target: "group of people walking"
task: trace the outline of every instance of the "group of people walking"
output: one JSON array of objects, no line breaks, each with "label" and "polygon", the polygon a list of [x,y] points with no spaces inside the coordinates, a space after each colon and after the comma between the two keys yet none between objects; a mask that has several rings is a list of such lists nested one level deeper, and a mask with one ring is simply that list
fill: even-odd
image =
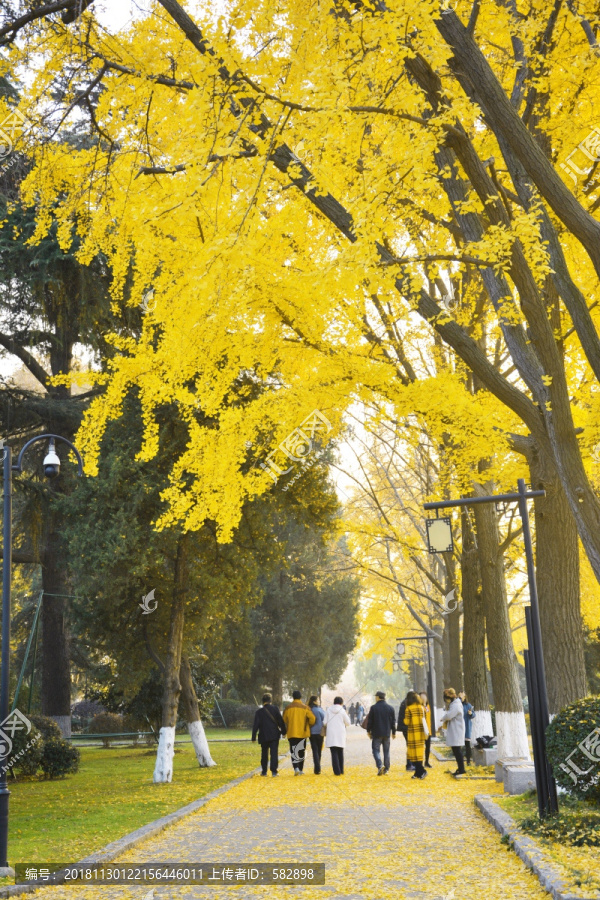
[{"label": "group of people walking", "polygon": [[336,697],[332,705],[326,711],[320,706],[316,695],[311,695],[307,706],[302,700],[302,692],[295,690],[292,695],[292,703],[281,714],[277,706],[272,704],[271,694],[265,694],[262,699],[263,705],[255,714],[252,736],[254,742],[257,738],[261,746],[261,776],[267,776],[269,766],[273,777],[278,774],[279,739],[285,735],[288,739],[291,759],[295,775],[303,775],[307,741],[310,742],[313,758],[314,774],[321,774],[321,762],[323,743],[330,751],[334,775],[338,776],[344,774],[344,749],[346,745],[346,727],[352,723],[343,705],[343,697]]},{"label": "group of people walking", "polygon": [[[397,730],[404,735],[407,747],[407,770],[414,772],[413,778],[424,779],[430,766],[431,728],[431,712],[427,694],[410,691],[400,706],[397,721],[394,708],[386,702],[386,693],[380,690],[376,694],[376,701],[369,710],[364,722],[364,709],[360,703],[352,704],[347,713],[341,697],[336,697],[332,705],[325,710],[320,706],[316,695],[311,696],[307,704],[303,703],[301,692],[297,690],[292,693],[293,700],[282,715],[269,694],[263,695],[261,708],[256,711],[251,739],[261,744],[261,775],[267,776],[269,767],[273,776],[278,775],[279,743],[280,737],[287,736],[295,776],[304,774],[305,754],[308,740],[312,749],[314,773],[320,775],[323,744],[330,750],[334,775],[339,776],[344,774],[344,749],[346,745],[346,728],[355,722],[366,729],[371,740],[372,752],[379,775],[386,775],[390,769],[390,740],[395,739]],[[458,767],[453,776],[465,775],[464,747],[468,765],[471,761],[471,726],[475,713],[464,692],[458,695],[452,687],[443,691],[445,709],[440,722],[445,731],[446,742],[451,748]]]},{"label": "group of people walking", "polygon": [[[415,770],[414,777],[423,779],[426,775],[425,768],[432,768],[429,762],[431,742],[431,714],[427,694],[410,691],[400,706],[398,718],[398,730],[402,732],[407,743],[407,770]],[[475,711],[464,692],[457,693],[453,688],[446,688],[443,693],[445,709],[441,717],[440,724],[444,727],[446,744],[451,748],[457,764],[457,770],[452,774],[456,777],[465,774],[465,758],[462,751],[464,746],[467,764],[471,764],[471,741],[472,721],[475,716]]]},{"label": "group of people walking", "polygon": [[352,703],[348,709],[348,714],[352,725],[356,724],[361,725],[364,717],[365,711],[364,706],[358,700],[356,703]]}]

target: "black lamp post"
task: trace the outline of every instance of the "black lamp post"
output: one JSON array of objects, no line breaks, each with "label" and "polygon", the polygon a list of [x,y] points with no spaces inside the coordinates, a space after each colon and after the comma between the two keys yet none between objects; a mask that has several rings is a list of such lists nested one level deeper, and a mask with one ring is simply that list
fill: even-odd
[{"label": "black lamp post", "polygon": [[[71,442],[62,436],[51,434],[43,434],[30,439],[22,448],[15,464],[12,463],[12,449],[4,445],[3,474],[4,478],[3,511],[3,575],[2,598],[2,634],[0,690],[0,730],[4,725],[9,715],[10,636],[11,620],[12,521],[12,472],[22,472],[22,463],[24,455],[30,446],[41,440],[49,439],[48,452],[43,462],[44,476],[51,479],[59,475],[60,461],[55,449],[55,442],[60,441],[67,444],[77,457],[78,463],[78,475],[83,475],[83,461],[81,455]],[[8,865],[8,835],[9,795],[6,764],[10,751],[8,743],[0,735],[0,876],[12,873]]]},{"label": "black lamp post", "polygon": [[[518,492],[478,497],[463,498],[459,500],[424,503],[424,510],[438,510],[453,507],[462,507],[485,503],[500,503],[517,502],[522,522],[529,589],[530,605],[525,607],[528,647],[524,654],[530,711],[530,724],[532,735],[539,818],[557,814],[558,804],[556,785],[547,755],[545,733],[549,723],[549,712],[535,570],[527,502],[529,498],[545,496],[545,490],[527,491],[524,479],[518,479]],[[438,521],[428,519],[429,552],[445,552],[448,548],[447,533],[442,525],[433,529],[434,539],[440,538],[439,547],[432,542],[429,523]]]}]

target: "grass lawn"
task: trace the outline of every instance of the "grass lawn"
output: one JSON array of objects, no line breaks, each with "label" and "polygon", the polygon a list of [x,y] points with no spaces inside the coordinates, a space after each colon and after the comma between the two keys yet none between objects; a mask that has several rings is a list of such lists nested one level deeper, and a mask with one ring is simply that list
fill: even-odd
[{"label": "grass lawn", "polygon": [[518,824],[525,823],[525,829],[540,846],[549,858],[564,874],[566,890],[576,896],[600,898],[600,868],[598,861],[600,853],[598,844],[600,840],[600,811],[597,806],[559,794],[559,805],[560,815],[558,820],[547,819],[542,827],[537,824],[532,828],[526,824],[528,819],[537,822],[538,808],[536,795],[533,791],[522,795],[507,797],[493,797],[496,801]]},{"label": "grass lawn", "polygon": [[226,728],[223,727],[219,728],[206,728],[205,730],[208,740],[227,740],[234,741],[242,739],[251,739],[251,729]]},{"label": "grass lawn", "polygon": [[[246,743],[215,743],[210,748],[217,767],[199,769],[191,743],[177,747],[174,763],[174,779],[172,783],[155,785],[152,781],[155,756],[155,748],[82,748],[79,773],[59,780],[21,780],[10,784],[9,862],[75,862],[120,837],[205,795],[226,782],[256,767],[260,761],[258,744]],[[236,732],[236,736],[243,736],[244,732]]]}]

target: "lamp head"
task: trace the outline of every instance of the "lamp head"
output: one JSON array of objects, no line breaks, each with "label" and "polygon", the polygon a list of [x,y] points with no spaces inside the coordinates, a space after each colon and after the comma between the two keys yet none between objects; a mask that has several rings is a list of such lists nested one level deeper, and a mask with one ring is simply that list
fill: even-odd
[{"label": "lamp head", "polygon": [[60,460],[55,450],[55,443],[53,438],[51,438],[49,444],[49,450],[43,461],[43,468],[45,477],[49,479],[57,477],[60,472]]}]

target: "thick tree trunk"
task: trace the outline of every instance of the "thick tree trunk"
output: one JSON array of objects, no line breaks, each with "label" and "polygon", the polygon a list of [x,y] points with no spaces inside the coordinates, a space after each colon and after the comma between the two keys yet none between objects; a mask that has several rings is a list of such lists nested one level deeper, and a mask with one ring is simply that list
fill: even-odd
[{"label": "thick tree trunk", "polygon": [[277,671],[272,673],[272,687],[273,703],[279,707],[281,707],[283,700],[283,677],[281,672]]},{"label": "thick tree trunk", "polygon": [[462,559],[463,641],[464,686],[469,702],[473,705],[476,714],[472,724],[472,743],[480,736],[493,734],[491,714],[489,704],[487,681],[485,646],[485,619],[480,579],[479,560],[475,538],[468,513],[463,511],[461,519],[462,533]]},{"label": "thick tree trunk", "polygon": [[582,621],[580,608],[579,551],[577,527],[557,473],[551,464],[547,464],[533,443],[527,455],[533,487],[546,490],[546,497],[535,498],[536,574],[550,713],[555,715],[565,706],[585,696],[588,688],[585,668]]},{"label": "thick tree trunk", "polygon": [[188,543],[187,535],[183,534],[178,541],[168,643],[164,673],[162,712],[162,725],[159,736],[159,742],[153,779],[155,783],[171,782],[173,773],[173,760],[178,706],[181,689],[179,678],[182,652],[184,619],[186,569]]},{"label": "thick tree trunk", "polygon": [[[479,504],[474,507],[476,526],[476,534],[482,583],[490,669],[493,688],[498,746],[498,754],[500,758],[509,756],[530,758],[525,719],[519,682],[517,661],[512,639],[507,603],[503,561],[500,545],[496,510],[493,504]],[[476,493],[480,495],[493,493],[493,485],[489,482],[484,486],[476,485]]]},{"label": "thick tree trunk", "polygon": [[182,700],[184,711],[189,733],[195,750],[197,760],[200,767],[209,767],[217,765],[211,757],[209,746],[200,717],[197,697],[194,686],[189,662],[186,655],[182,654],[180,670],[180,677]]},{"label": "thick tree trunk", "polygon": [[66,596],[70,593],[62,544],[55,511],[50,507],[45,517],[44,542],[42,553],[42,587],[44,591],[41,614],[42,626],[42,671],[41,700],[42,714],[51,717],[56,721],[65,737],[71,738],[71,699],[70,646],[67,616],[68,602]]}]

